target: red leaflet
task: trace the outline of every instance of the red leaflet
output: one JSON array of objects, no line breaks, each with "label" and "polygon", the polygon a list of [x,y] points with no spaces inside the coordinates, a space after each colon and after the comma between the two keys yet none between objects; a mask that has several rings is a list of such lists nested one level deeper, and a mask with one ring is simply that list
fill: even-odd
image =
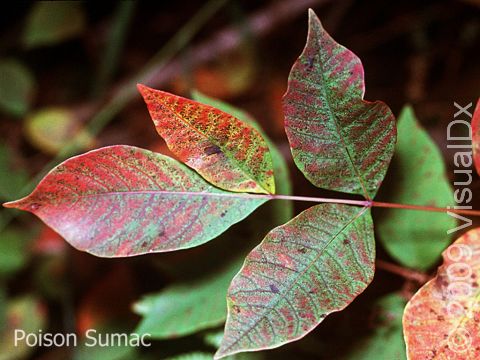
[{"label": "red leaflet", "polygon": [[3,205],[32,212],[60,234],[75,247],[99,256],[112,257],[130,256],[153,252],[162,252],[197,246],[219,235],[234,223],[241,220],[266,200],[264,199],[244,199],[210,196],[225,193],[212,186],[187,167],[168,157],[135,147],[119,145],[100,149],[69,159],[52,170],[28,197]]},{"label": "red leaflet", "polygon": [[413,360],[435,359],[458,360],[480,359],[480,288],[478,283],[480,276],[480,227],[463,235],[443,253],[444,263],[438,270],[437,276],[425,285],[411,298],[405,310],[403,321],[404,333],[407,346],[408,359]]}]

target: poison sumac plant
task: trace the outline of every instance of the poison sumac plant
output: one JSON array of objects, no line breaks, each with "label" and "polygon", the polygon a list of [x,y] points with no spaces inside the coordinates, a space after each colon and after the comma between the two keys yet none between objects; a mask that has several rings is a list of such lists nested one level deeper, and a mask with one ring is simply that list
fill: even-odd
[{"label": "poison sumac plant", "polygon": [[[384,178],[395,149],[396,131],[395,117],[383,102],[368,102],[363,99],[365,89],[363,69],[360,59],[329,36],[314,13],[310,11],[308,40],[303,52],[292,67],[284,100],[285,127],[295,163],[313,185],[325,189],[364,196],[364,200],[332,199],[313,199],[325,203],[311,207],[292,219],[290,204],[279,206],[275,213],[287,223],[272,230],[248,256],[230,285],[227,296],[228,312],[224,335],[215,358],[242,352],[273,348],[301,338],[313,329],[328,315],[347,307],[373,280],[375,264],[375,244],[371,206],[403,207],[397,204],[377,203],[373,200]],[[157,130],[179,161],[150,151],[123,145],[106,147],[69,159],[52,170],[28,197],[4,205],[32,212],[77,248],[103,257],[119,257],[177,250],[200,245],[218,236],[233,224],[242,220],[262,204],[273,199],[294,200],[300,197],[289,196],[286,165],[279,152],[254,121],[245,113],[199,94],[194,95],[199,102],[138,85]],[[223,311],[192,311],[195,303],[183,295],[191,289],[199,298],[207,299],[211,293],[224,291],[236,267],[223,272],[217,279],[189,288],[180,287],[168,290],[163,299],[149,298],[137,305],[137,312],[144,313],[156,306],[163,315],[189,311],[195,324],[178,326],[172,317],[164,316],[165,328],[154,332],[158,337],[185,334],[224,321]],[[409,144],[408,138],[398,144],[399,161],[411,155],[416,145],[426,150],[418,162],[431,155],[441,159],[434,145],[418,127],[411,111],[407,109],[399,128],[416,135]],[[406,223],[399,227],[383,222],[380,228],[382,237],[394,239],[386,247],[398,260],[421,268],[422,262],[399,253],[398,246],[405,234],[417,232]],[[407,339],[411,359],[422,352],[413,347],[417,325],[407,317]],[[415,183],[403,178],[398,200],[414,201],[419,198],[411,190]],[[446,179],[440,182],[436,191],[443,194],[438,205],[447,206],[450,192]],[[429,283],[412,301],[407,315],[415,311],[414,299],[424,299],[436,284]],[[390,210],[385,218],[398,223],[398,209]],[[426,173],[443,175],[443,166],[433,166]],[[430,217],[427,221],[442,230],[441,219]],[[146,321],[140,327],[150,331],[156,322]],[[435,263],[438,248],[428,257],[428,265]],[[402,302],[395,297],[384,301],[399,307]],[[465,239],[475,242],[478,249],[478,234]],[[405,207],[424,209],[423,203]],[[423,195],[428,206],[435,200]],[[172,301],[179,306],[177,310],[171,308]],[[469,323],[478,331],[478,323]]]}]

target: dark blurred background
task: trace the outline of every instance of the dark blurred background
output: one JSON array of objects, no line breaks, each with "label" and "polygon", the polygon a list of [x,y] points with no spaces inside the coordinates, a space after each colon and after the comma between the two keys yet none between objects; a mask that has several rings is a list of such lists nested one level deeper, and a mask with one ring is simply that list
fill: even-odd
[{"label": "dark blurred background", "polygon": [[[0,202],[10,201],[29,193],[47,171],[67,157],[97,147],[115,144],[128,144],[166,153],[167,149],[155,131],[145,106],[134,86],[138,82],[186,96],[194,89],[249,110],[278,145],[289,162],[295,193],[302,195],[323,194],[308,183],[293,165],[283,127],[281,101],[290,68],[304,46],[307,29],[307,8],[312,7],[332,36],[357,54],[364,64],[368,100],[384,100],[397,116],[406,103],[412,104],[420,121],[433,137],[444,155],[450,180],[454,182],[453,155],[446,147],[446,129],[455,112],[454,101],[463,105],[476,101],[480,93],[479,43],[480,27],[480,4],[479,0],[451,1],[253,0],[176,1],[25,2],[11,3],[0,11]],[[97,327],[132,330],[139,319],[131,310],[132,303],[146,293],[159,290],[169,284],[215,270],[224,259],[250,250],[274,224],[274,219],[261,230],[257,218],[235,227],[219,239],[193,250],[127,259],[101,259],[76,251],[32,215],[0,209],[0,326],[0,359],[35,358],[49,359],[80,358],[133,358],[133,354],[81,353],[68,349],[10,349],[6,333],[14,324],[65,332]],[[270,353],[266,358],[336,359],[344,344],[361,332],[369,332],[372,299],[380,294],[402,289],[405,283],[396,275],[380,273],[365,294],[346,311],[332,316],[307,339]],[[178,340],[158,342],[144,357],[161,358],[204,348],[204,344],[193,336]],[[471,187],[475,197],[474,207],[479,209],[480,180],[476,176]],[[229,238],[240,239],[233,246]],[[380,256],[389,260],[380,248]]]}]

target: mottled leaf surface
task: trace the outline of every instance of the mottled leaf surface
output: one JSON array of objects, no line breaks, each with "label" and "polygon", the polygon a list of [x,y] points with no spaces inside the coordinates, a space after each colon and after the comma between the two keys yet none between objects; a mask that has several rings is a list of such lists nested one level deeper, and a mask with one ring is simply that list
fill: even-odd
[{"label": "mottled leaf surface", "polygon": [[476,105],[471,124],[472,124],[472,138],[473,154],[475,166],[478,174],[480,175],[480,98]]},{"label": "mottled leaf surface", "polygon": [[[207,332],[204,336],[204,340],[205,344],[210,346],[216,349],[220,346],[223,338],[224,333],[223,330]],[[224,359],[228,360],[261,360],[266,358],[265,353],[261,352],[249,352],[247,353],[239,353],[229,356]],[[213,359],[213,354],[211,354],[209,359]]]},{"label": "mottled leaf surface", "polygon": [[144,317],[134,332],[142,334],[148,333],[154,338],[163,339],[188,335],[204,329],[210,328],[222,324],[226,319],[226,302],[225,297],[231,280],[242,265],[237,261],[224,269],[198,283],[177,285],[169,287],[157,294],[148,295],[135,304],[134,310]]},{"label": "mottled leaf surface", "polygon": [[381,359],[392,360],[406,360],[405,344],[402,331],[402,315],[407,301],[401,296],[397,294],[389,294],[379,299],[373,308],[373,314],[370,325],[374,328],[371,333],[361,334],[362,338],[356,343],[354,343],[349,354],[341,357],[341,360],[377,360]]},{"label": "mottled leaf surface", "polygon": [[[231,115],[253,127],[261,134],[268,146],[271,154],[273,164],[276,192],[283,195],[292,195],[292,186],[289,169],[285,159],[276,145],[267,135],[255,119],[251,115],[240,109],[217,99],[211,98],[195,90],[192,94],[193,99],[197,101],[217,108]],[[288,221],[292,218],[294,213],[293,204],[291,201],[277,201],[272,204],[274,208],[275,215],[280,224]]]},{"label": "mottled leaf surface", "polygon": [[367,286],[373,278],[375,251],[373,227],[369,209],[342,205],[322,204],[306,210],[286,224],[271,231],[260,244],[248,255],[242,268],[232,282],[227,296],[228,312],[224,338],[216,357],[219,358],[239,352],[273,348],[301,338],[316,327],[328,314],[341,310],[353,301]]},{"label": "mottled leaf surface", "polygon": [[[453,190],[446,175],[446,171],[441,152],[425,130],[418,122],[411,107],[405,107],[400,114],[398,124],[398,140],[392,165],[393,177],[390,194],[387,200],[394,203],[447,207],[455,205]],[[441,213],[422,211],[406,211],[402,209],[384,209],[377,223],[377,229],[383,245],[390,255],[405,266],[425,271],[437,262],[442,252],[450,242],[450,236],[447,231],[456,227],[456,219],[446,213]]]},{"label": "mottled leaf surface", "polygon": [[478,283],[480,276],[480,229],[476,228],[466,233],[453,244],[443,252],[444,263],[439,268],[436,277],[423,286],[411,299],[406,307],[403,319],[404,334],[407,346],[408,360],[475,360],[480,358],[480,288]]},{"label": "mottled leaf surface", "polygon": [[216,237],[232,225],[245,217],[266,200],[262,199],[243,199],[221,196],[227,193],[210,185],[189,168],[166,156],[134,147],[120,145],[103,148],[69,159],[52,170],[29,196],[15,202],[7,203],[5,207],[12,207],[32,212],[60,234],[75,247],[99,256],[111,257],[130,256],[153,252],[162,252],[187,248],[199,245]]},{"label": "mottled leaf surface", "polygon": [[243,192],[266,193],[275,193],[274,175],[272,161],[268,146],[265,141],[257,130],[233,116],[211,106],[165,92],[138,85],[139,90],[143,96],[158,132],[166,142],[170,150],[183,162],[194,169],[208,181],[224,190]]},{"label": "mottled leaf surface", "polygon": [[288,89],[284,97],[285,127],[294,159],[297,166],[314,185],[322,188],[356,194],[361,194],[368,198],[374,197],[384,177],[394,149],[396,134],[394,117],[387,105],[381,102],[368,102],[363,99],[365,89],[363,67],[360,60],[354,53],[335,42],[325,30],[314,12],[310,9],[308,39],[303,52],[293,66],[289,76]]}]

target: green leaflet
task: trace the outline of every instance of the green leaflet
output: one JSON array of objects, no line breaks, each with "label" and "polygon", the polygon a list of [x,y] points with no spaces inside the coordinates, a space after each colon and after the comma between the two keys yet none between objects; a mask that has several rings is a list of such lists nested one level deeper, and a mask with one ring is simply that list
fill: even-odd
[{"label": "green leaflet", "polygon": [[14,116],[21,117],[29,110],[35,91],[35,80],[30,70],[21,63],[12,59],[10,60],[0,60],[0,108],[6,112]]},{"label": "green leaflet", "polygon": [[314,185],[327,189],[362,195],[367,198],[373,198],[382,182],[393,153],[396,136],[394,117],[387,105],[379,101],[371,102],[363,100],[365,87],[363,67],[359,58],[352,52],[334,41],[324,29],[314,12],[310,9],[308,40],[302,53],[293,66],[289,76],[288,89],[284,97],[285,127],[294,159],[297,166]]},{"label": "green leaflet", "polygon": [[[393,175],[388,202],[445,207],[453,204],[453,191],[445,174],[445,168],[441,153],[426,131],[418,123],[411,107],[405,107],[401,112],[398,123],[398,140],[392,168]],[[431,267],[439,258],[443,249],[449,244],[450,238],[447,231],[456,227],[456,220],[448,214],[422,211],[408,211],[401,209],[385,209],[377,223],[377,229],[382,243],[391,256],[406,266],[421,270],[425,270]]]},{"label": "green leaflet", "polygon": [[375,318],[372,320],[373,332],[365,338],[359,339],[359,343],[355,343],[349,355],[340,357],[343,360],[378,360],[380,355],[382,359],[395,360],[406,360],[405,343],[403,339],[402,322],[403,311],[407,301],[399,295],[395,294],[390,294],[379,299],[374,309]]},{"label": "green leaflet", "polygon": [[373,278],[375,253],[373,225],[369,209],[336,204],[323,204],[309,208],[286,224],[271,231],[260,244],[248,255],[242,268],[232,282],[227,296],[228,312],[224,338],[215,358],[220,358],[240,352],[273,348],[301,338],[316,327],[328,314],[344,309],[358,295],[365,289]]},{"label": "green leaflet", "polygon": [[191,352],[193,353],[189,353],[176,356],[172,357],[170,357],[166,360],[211,360],[212,358],[212,354],[208,353],[200,352]]},{"label": "green leaflet", "polygon": [[[280,151],[275,144],[266,134],[256,120],[244,111],[231,105],[216,99],[211,98],[197,91],[193,91],[192,98],[197,101],[217,108],[231,115],[255,128],[261,135],[263,137],[269,148],[272,159],[274,172],[275,186],[276,192],[283,195],[292,195],[292,187],[288,165]],[[277,219],[280,223],[284,223],[290,220],[293,216],[294,209],[292,201],[275,201],[272,205]]]},{"label": "green leaflet", "polygon": [[135,304],[135,311],[144,317],[134,332],[141,334],[148,333],[154,338],[163,339],[189,335],[198,331],[222,324],[226,317],[226,303],[225,296],[231,280],[241,266],[240,261],[236,261],[220,271],[198,283],[171,286],[156,294],[148,295]]},{"label": "green leaflet", "polygon": [[28,48],[33,48],[42,46],[53,45],[76,36],[83,32],[86,27],[86,23],[85,14],[82,7],[84,5],[80,2],[44,1],[46,2],[38,2],[34,3],[28,16],[22,39],[24,45]]},{"label": "green leaflet", "polygon": [[13,196],[20,196],[23,188],[27,185],[28,181],[28,173],[22,169],[16,168],[13,167],[12,155],[10,149],[6,146],[4,144],[0,144],[0,199],[5,200],[10,198]]},{"label": "green leaflet", "polygon": [[0,280],[9,276],[22,268],[27,261],[29,254],[27,247],[28,241],[32,234],[28,232],[10,228],[3,230],[0,234]]}]

